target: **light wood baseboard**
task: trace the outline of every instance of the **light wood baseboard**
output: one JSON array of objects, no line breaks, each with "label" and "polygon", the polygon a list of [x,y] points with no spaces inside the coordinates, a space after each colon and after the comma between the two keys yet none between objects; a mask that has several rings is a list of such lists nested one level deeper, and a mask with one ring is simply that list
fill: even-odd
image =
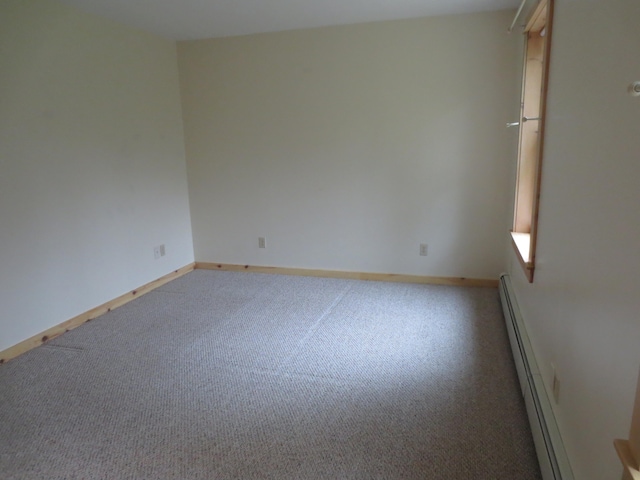
[{"label": "light wood baseboard", "polygon": [[616,439],[618,440],[614,440],[614,446],[623,465],[624,470],[623,473],[623,480],[640,480],[640,473],[637,462],[633,454],[629,440]]},{"label": "light wood baseboard", "polygon": [[103,304],[44,331],[7,349],[0,352],[0,364],[1,364],[66,332],[84,323],[92,320],[149,292],[181,276],[194,270],[196,263],[192,263],[144,285]]},{"label": "light wood baseboard", "polygon": [[441,277],[380,273],[355,272],[276,267],[226,264],[203,262],[196,262],[195,267],[197,269],[232,271],[245,271],[249,272],[303,276],[307,276],[375,281],[442,285],[457,286],[492,287],[497,289],[498,283],[498,279],[478,279],[459,277]]},{"label": "light wood baseboard", "polygon": [[228,271],[242,271],[286,275],[306,276],[377,281],[458,286],[491,287],[496,288],[499,280],[487,279],[478,279],[459,277],[439,277],[381,273],[355,272],[261,266],[239,265],[202,262],[197,262],[185,266],[101,305],[57,325],[0,352],[0,364],[1,364],[66,332],[98,317],[143,295],[195,269],[221,270]]}]

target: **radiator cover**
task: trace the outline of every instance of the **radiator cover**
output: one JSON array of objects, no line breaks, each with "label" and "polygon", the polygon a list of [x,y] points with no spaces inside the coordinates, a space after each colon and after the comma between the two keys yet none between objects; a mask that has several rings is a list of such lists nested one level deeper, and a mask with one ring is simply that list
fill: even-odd
[{"label": "radiator cover", "polygon": [[499,289],[505,320],[515,364],[519,379],[542,475],[543,480],[570,480],[574,479],[558,428],[548,395],[538,368],[532,348],[512,287],[509,274],[500,275]]}]

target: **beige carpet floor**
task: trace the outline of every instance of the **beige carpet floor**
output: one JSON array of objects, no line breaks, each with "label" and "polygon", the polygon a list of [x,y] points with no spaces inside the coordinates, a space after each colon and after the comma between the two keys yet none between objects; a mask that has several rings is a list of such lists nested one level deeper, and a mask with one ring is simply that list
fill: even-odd
[{"label": "beige carpet floor", "polygon": [[496,290],[197,270],[0,366],[0,479],[88,479],[415,479],[534,480],[540,477]]}]

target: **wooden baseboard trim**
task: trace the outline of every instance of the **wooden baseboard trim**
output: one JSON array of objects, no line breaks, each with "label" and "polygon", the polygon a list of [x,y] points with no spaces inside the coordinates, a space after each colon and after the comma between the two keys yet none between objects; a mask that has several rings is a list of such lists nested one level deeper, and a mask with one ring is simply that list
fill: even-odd
[{"label": "wooden baseboard trim", "polygon": [[362,280],[441,285],[458,286],[489,287],[497,287],[499,280],[450,277],[441,277],[380,273],[338,271],[326,270],[226,264],[203,262],[196,262],[185,266],[129,292],[40,333],[0,352],[0,365],[72,329],[96,318],[196,269],[201,269],[231,271],[242,271],[273,274]]},{"label": "wooden baseboard trim", "polygon": [[398,274],[357,272],[339,271],[261,266],[241,265],[201,262],[196,262],[195,268],[200,269],[230,271],[244,271],[256,273],[262,273],[330,278],[352,279],[361,280],[441,285],[456,286],[490,287],[497,288],[498,284],[498,280],[490,279],[479,279],[459,277],[439,277]]},{"label": "wooden baseboard trim", "polygon": [[640,480],[640,473],[637,462],[633,454],[632,449],[628,440],[616,439],[618,440],[614,440],[614,446],[623,465],[624,471],[623,480]]},{"label": "wooden baseboard trim", "polygon": [[157,279],[101,305],[48,329],[9,348],[0,352],[0,364],[1,364],[58,336],[70,330],[96,318],[141,296],[181,276],[194,270],[196,263],[191,263]]}]

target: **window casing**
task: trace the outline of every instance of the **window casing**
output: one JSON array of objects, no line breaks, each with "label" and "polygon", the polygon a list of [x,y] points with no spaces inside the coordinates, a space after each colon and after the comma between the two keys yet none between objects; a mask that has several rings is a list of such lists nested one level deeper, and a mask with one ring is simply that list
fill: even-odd
[{"label": "window casing", "polygon": [[540,0],[526,25],[524,32],[526,36],[519,128],[518,159],[514,205],[514,216],[511,234],[512,243],[529,282],[533,282],[534,276],[541,173],[543,151],[549,55],[551,42],[551,27],[553,0]]}]

